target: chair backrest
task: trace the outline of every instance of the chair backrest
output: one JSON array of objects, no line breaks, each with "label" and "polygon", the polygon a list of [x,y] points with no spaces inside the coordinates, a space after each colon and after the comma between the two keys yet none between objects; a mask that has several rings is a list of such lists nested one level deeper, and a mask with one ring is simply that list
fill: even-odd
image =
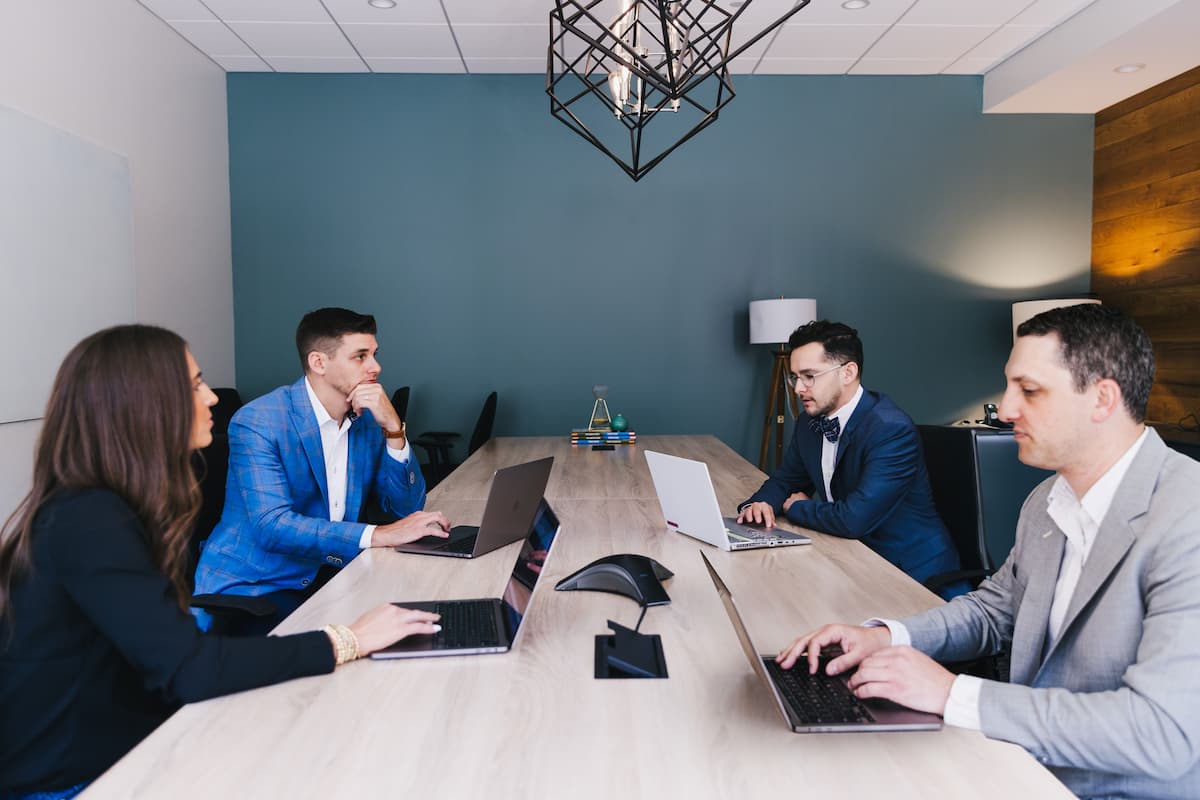
[{"label": "chair backrest", "polygon": [[1016,524],[1022,504],[1034,487],[1053,473],[1025,465],[1017,458],[1017,445],[1011,431],[983,428],[920,425],[919,429],[922,439],[936,507],[950,532],[964,569],[995,570],[1007,557],[1015,540]]},{"label": "chair backrest", "polygon": [[994,570],[988,553],[980,519],[980,507],[973,441],[966,429],[957,429],[946,426],[920,425],[918,429],[922,440],[926,464],[937,511],[948,530],[964,570]]},{"label": "chair backrest", "polygon": [[409,402],[410,390],[410,386],[403,386],[395,390],[392,396],[391,401],[394,408],[401,421],[406,421],[407,417],[407,411]]},{"label": "chair backrest", "polygon": [[1017,457],[1017,444],[1010,431],[980,431],[974,436],[975,458],[980,514],[986,548],[997,569],[1007,557],[1015,541],[1016,526],[1022,505],[1034,488],[1054,472],[1025,465]]},{"label": "chair backrest", "polygon": [[230,421],[235,412],[242,407],[243,403],[237,388],[221,387],[212,389],[219,401],[212,409],[214,424],[213,428],[214,434],[226,432]]},{"label": "chair backrest", "polygon": [[468,444],[468,456],[473,453],[491,438],[496,414],[498,398],[497,393],[493,391],[486,398],[478,420]]}]

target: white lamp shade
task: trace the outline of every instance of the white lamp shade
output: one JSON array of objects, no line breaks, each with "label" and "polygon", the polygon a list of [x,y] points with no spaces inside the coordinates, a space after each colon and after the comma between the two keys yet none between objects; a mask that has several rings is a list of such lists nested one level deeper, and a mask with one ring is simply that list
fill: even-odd
[{"label": "white lamp shade", "polygon": [[777,344],[786,343],[793,331],[798,327],[816,319],[816,300],[807,298],[793,299],[780,298],[775,299],[751,301],[749,305],[750,327],[750,344]]},{"label": "white lamp shade", "polygon": [[1085,304],[1100,303],[1098,299],[1075,298],[1069,299],[1034,300],[1012,303],[1012,318],[1013,340],[1016,341],[1018,328],[1022,323],[1043,312],[1056,308]]}]

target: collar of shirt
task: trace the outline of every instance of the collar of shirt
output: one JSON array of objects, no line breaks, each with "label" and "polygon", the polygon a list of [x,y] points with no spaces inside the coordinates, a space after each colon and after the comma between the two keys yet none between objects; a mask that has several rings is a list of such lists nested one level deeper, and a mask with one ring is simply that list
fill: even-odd
[{"label": "collar of shirt", "polygon": [[[1082,499],[1077,498],[1069,483],[1061,475],[1057,478],[1048,497],[1048,512],[1069,539],[1074,540],[1077,536],[1085,559],[1090,550],[1096,533],[1113,501],[1116,492],[1148,433],[1148,428],[1105,473],[1095,482]],[[1076,525],[1062,523],[1075,515],[1079,520],[1078,531]]]},{"label": "collar of shirt", "polygon": [[320,428],[324,428],[328,423],[334,423],[337,433],[340,435],[347,431],[352,424],[352,420],[345,418],[339,424],[332,418],[317,396],[306,375],[305,380],[305,385],[314,413],[315,418]]},{"label": "collar of shirt", "polygon": [[[826,500],[833,501],[831,484],[838,450],[838,442],[831,442],[826,438],[822,437],[822,455],[821,460],[823,484]],[[844,436],[847,422],[857,406],[863,395],[863,389],[860,383],[855,393],[849,401],[832,414],[828,415],[829,419],[838,418],[841,431]]]}]

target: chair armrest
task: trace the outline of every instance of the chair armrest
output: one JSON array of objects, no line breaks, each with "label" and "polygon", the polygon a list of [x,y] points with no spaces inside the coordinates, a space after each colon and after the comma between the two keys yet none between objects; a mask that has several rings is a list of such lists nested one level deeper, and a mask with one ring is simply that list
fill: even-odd
[{"label": "chair armrest", "polygon": [[202,594],[191,597],[190,605],[194,608],[199,608],[214,614],[242,613],[257,617],[264,617],[269,616],[277,612],[277,607],[272,601],[264,597],[217,594]]},{"label": "chair armrest", "polygon": [[925,580],[923,586],[936,594],[940,588],[963,579],[971,582],[972,586],[977,586],[981,580],[993,574],[993,570],[973,569],[960,570],[937,574]]}]

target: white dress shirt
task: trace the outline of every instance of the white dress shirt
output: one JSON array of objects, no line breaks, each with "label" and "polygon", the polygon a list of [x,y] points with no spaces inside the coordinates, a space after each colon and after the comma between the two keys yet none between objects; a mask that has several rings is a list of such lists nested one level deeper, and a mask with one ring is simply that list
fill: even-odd
[{"label": "white dress shirt", "polygon": [[[326,475],[330,520],[336,522],[344,521],[348,473],[348,435],[353,420],[345,417],[340,423],[333,419],[318,398],[306,376],[305,385],[320,432]],[[390,447],[385,448],[392,458],[405,464],[410,459],[411,449],[406,439],[403,450],[398,451]],[[366,525],[358,543],[360,548],[369,548],[376,525]]]},{"label": "white dress shirt", "polygon": [[[1066,613],[1100,526],[1125,475],[1148,433],[1148,428],[1079,500],[1067,481],[1061,475],[1057,478],[1047,499],[1047,511],[1066,539],[1063,558],[1055,588],[1047,626],[1047,647],[1059,636]],[[976,676],[958,675],[953,682],[944,715],[946,724],[977,730],[981,728],[979,701],[983,680]],[[905,626],[895,620],[868,620],[869,625],[886,625],[891,633],[893,645],[910,645],[912,640]]]},{"label": "white dress shirt", "polygon": [[[835,469],[838,446],[838,442],[831,442],[822,435],[822,454],[821,461],[825,498],[830,502],[834,501],[831,491],[831,480]],[[847,422],[857,406],[863,395],[863,388],[860,384],[851,399],[844,405],[832,414],[828,415],[829,419],[838,419],[843,432]]]}]

